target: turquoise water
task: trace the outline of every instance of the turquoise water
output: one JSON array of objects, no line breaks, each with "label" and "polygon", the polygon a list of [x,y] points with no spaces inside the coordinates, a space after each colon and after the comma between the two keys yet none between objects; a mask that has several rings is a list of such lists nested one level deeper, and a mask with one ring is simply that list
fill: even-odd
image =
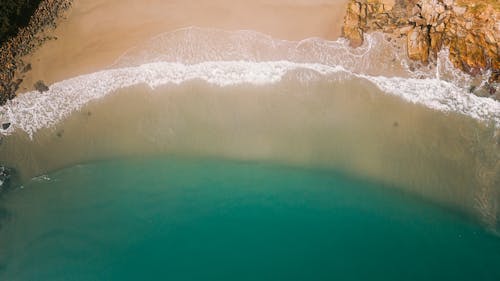
[{"label": "turquoise water", "polygon": [[3,197],[0,203],[3,212],[0,233],[0,280],[500,280],[500,239],[479,226],[446,209],[427,203],[378,184],[353,178],[334,171],[307,169],[268,164],[208,159],[164,157],[165,158],[116,160],[74,166],[33,180]]}]

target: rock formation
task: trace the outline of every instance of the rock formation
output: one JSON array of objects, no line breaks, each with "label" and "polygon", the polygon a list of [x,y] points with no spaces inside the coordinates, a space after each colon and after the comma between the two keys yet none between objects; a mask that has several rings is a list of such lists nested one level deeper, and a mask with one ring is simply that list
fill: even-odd
[{"label": "rock formation", "polygon": [[2,105],[8,100],[14,98],[19,87],[22,81],[23,73],[31,69],[31,65],[27,65],[23,62],[22,58],[32,52],[45,41],[50,40],[55,38],[42,34],[49,28],[55,28],[57,19],[61,17],[71,6],[73,0],[43,0],[32,16],[28,25],[26,28],[21,28],[16,36],[3,43],[0,47],[0,105]]},{"label": "rock formation", "polygon": [[373,31],[381,31],[401,37],[406,37],[407,52],[410,59],[427,63],[433,60],[442,47],[449,48],[451,62],[458,68],[474,76],[491,70],[489,83],[500,83],[500,0],[407,0],[350,0],[344,22],[343,35],[350,40],[351,46],[356,47],[363,43],[363,33]]}]

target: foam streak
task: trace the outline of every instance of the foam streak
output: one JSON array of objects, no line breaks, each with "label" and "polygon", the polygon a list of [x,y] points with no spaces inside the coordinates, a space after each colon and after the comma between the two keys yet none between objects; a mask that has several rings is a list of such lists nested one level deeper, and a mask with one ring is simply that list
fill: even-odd
[{"label": "foam streak", "polygon": [[[313,71],[321,76],[326,77],[337,74],[346,74],[350,76],[366,79],[372,82],[385,92],[394,95],[399,96],[409,102],[424,105],[434,109],[446,112],[456,112],[467,115],[478,120],[488,122],[492,121],[500,128],[500,103],[491,99],[478,97],[468,93],[450,83],[436,79],[412,79],[396,77],[371,76],[353,73],[340,66],[329,66],[321,64],[297,63],[286,61],[259,62],[239,61],[212,61],[195,64],[188,64],[161,62],[144,64],[136,67],[128,67],[101,71],[72,78],[52,85],[49,91],[43,94],[33,91],[21,95],[0,108],[0,113],[4,122],[10,122],[11,126],[0,134],[9,134],[18,129],[24,131],[32,138],[39,129],[51,127],[62,121],[73,112],[80,109],[90,101],[101,98],[122,88],[135,85],[146,84],[152,88],[170,84],[180,84],[187,81],[202,80],[221,87],[248,83],[254,85],[264,85],[280,82],[287,73],[298,70],[298,76],[301,70]],[[315,79],[308,75],[308,79]]]}]

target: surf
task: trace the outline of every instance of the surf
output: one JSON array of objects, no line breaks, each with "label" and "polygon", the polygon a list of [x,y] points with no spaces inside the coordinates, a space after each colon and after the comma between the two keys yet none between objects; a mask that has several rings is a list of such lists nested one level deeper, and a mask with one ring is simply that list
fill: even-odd
[{"label": "surf", "polygon": [[[298,42],[276,39],[254,31],[229,31],[191,27],[158,35],[143,44],[133,48],[118,58],[108,69],[93,73],[79,76],[52,84],[48,92],[42,95],[35,91],[25,93],[0,108],[0,115],[3,122],[12,124],[5,130],[0,130],[1,134],[7,135],[18,129],[25,132],[32,138],[36,131],[53,126],[89,102],[106,96],[122,88],[145,84],[153,89],[162,85],[177,84],[199,79],[221,87],[246,83],[256,85],[271,84],[282,80],[286,74],[296,71],[296,79],[306,84],[319,79],[346,79],[361,78],[370,81],[385,93],[397,96],[408,102],[419,104],[444,112],[456,112],[487,123],[493,123],[497,128],[500,124],[500,103],[492,99],[479,97],[469,93],[465,87],[468,78],[453,70],[451,66],[444,67],[447,62],[441,62],[436,69],[419,69],[415,71],[409,71],[409,62],[402,58],[402,51],[396,49],[379,34],[370,35],[362,47],[355,50],[349,48],[345,40],[329,41],[318,38],[306,39]],[[396,68],[387,56],[397,58],[400,63]],[[389,54],[380,59],[381,50]],[[446,60],[442,54],[439,61]],[[441,77],[451,77],[448,81]]]}]

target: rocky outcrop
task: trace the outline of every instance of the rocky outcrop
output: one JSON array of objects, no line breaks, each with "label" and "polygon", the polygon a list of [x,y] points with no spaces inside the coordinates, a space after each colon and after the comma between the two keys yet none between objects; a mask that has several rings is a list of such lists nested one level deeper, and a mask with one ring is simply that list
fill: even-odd
[{"label": "rocky outcrop", "polygon": [[0,47],[0,105],[3,105],[6,101],[15,97],[17,91],[22,81],[23,74],[32,67],[24,63],[22,59],[29,54],[46,41],[56,38],[43,34],[48,29],[55,28],[57,19],[61,17],[71,6],[73,0],[43,0],[29,21],[28,26],[19,30],[17,35],[4,43]]},{"label": "rocky outcrop", "polygon": [[472,75],[484,73],[491,70],[490,83],[500,82],[500,3],[496,0],[407,0],[350,0],[345,18],[343,30],[344,36],[350,40],[351,46],[356,47],[363,43],[363,33],[373,31],[381,31],[401,37],[406,37],[408,58],[426,63],[433,61],[437,54],[444,46],[449,48],[451,62],[458,68]]}]

